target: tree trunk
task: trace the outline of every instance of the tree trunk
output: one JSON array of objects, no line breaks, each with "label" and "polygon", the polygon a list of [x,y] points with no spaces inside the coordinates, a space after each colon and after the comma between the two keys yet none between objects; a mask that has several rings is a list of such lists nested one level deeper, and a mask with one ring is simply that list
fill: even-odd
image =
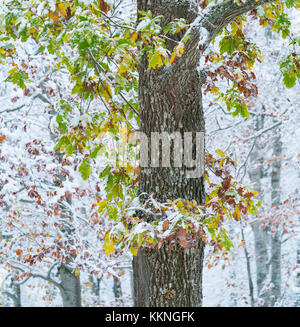
[{"label": "tree trunk", "polygon": [[123,294],[121,284],[121,279],[115,276],[113,278],[113,290],[115,298],[116,304],[124,305],[122,304],[124,304],[123,299],[122,300]]},{"label": "tree trunk", "polygon": [[251,264],[249,255],[246,243],[246,239],[245,237],[243,228],[241,223],[241,229],[242,239],[244,240],[245,244],[244,249],[244,253],[246,261],[246,265],[248,278],[249,291],[250,301],[251,307],[254,307],[254,290],[252,277],[251,268]]},{"label": "tree trunk", "polygon": [[[139,65],[139,91],[141,122],[141,131],[146,134],[149,140],[152,132],[163,132],[172,133],[179,132],[183,137],[183,132],[204,132],[204,123],[202,107],[201,80],[197,69],[200,56],[199,50],[193,53],[189,51],[194,45],[188,42],[185,47],[185,58],[181,58],[174,63],[171,68],[167,67],[148,70],[148,59],[144,56]],[[202,278],[203,244],[200,240],[197,248],[190,249],[185,252],[178,244],[170,251],[166,242],[160,249],[140,249],[133,261],[134,279],[134,300],[135,306],[200,306],[202,299]],[[140,167],[139,186],[139,193],[151,193],[161,202],[178,198],[194,200],[202,204],[205,198],[203,178],[187,178],[187,167],[175,167],[174,162],[171,162],[171,167],[160,167],[156,168]],[[197,17],[196,8],[191,8],[190,1],[140,0],[138,4],[138,10],[146,11],[151,10],[153,16],[164,15],[163,26],[176,18],[185,18],[189,24]],[[174,47],[171,40],[166,46],[170,49]],[[193,155],[195,155],[195,144],[193,144]],[[183,35],[174,36],[179,40]],[[158,152],[162,153],[161,147]]]},{"label": "tree trunk", "polygon": [[71,269],[65,265],[61,265],[59,268],[60,279],[61,281],[61,286],[60,290],[63,302],[63,307],[80,307],[81,305],[81,291],[80,280],[79,275],[75,276]]},{"label": "tree trunk", "polygon": [[[269,268],[268,267],[269,256],[268,255],[268,235],[267,231],[265,227],[261,225],[259,217],[257,217],[258,221],[252,227],[254,235],[255,251],[256,272],[256,276],[257,296],[265,302],[263,306],[267,306],[268,300],[267,294],[263,292],[264,286],[267,281],[268,273]],[[250,170],[249,174],[253,185],[254,189],[258,191],[262,198],[261,189],[261,181],[263,174],[263,159],[259,153],[259,148],[256,144],[254,150],[251,155],[251,167],[255,167]],[[257,118],[257,123],[256,130],[258,131],[263,128],[263,122],[264,118],[262,116]]]},{"label": "tree trunk", "polygon": [[14,293],[7,291],[2,292],[9,297],[13,302],[14,303],[14,307],[22,307],[21,302],[21,286],[18,284],[16,284],[12,281],[11,289],[13,292]]},{"label": "tree trunk", "polygon": [[[63,303],[63,307],[81,307],[81,290],[80,279],[79,275],[75,276],[72,268],[68,267],[67,265],[61,264],[58,269],[60,277],[61,282],[60,283],[61,287],[59,288],[62,296]],[[72,234],[75,230],[72,230],[72,213],[63,201],[57,201],[63,214],[64,226],[64,230],[62,230],[67,238],[72,241]],[[61,187],[66,177],[61,174],[57,174],[57,179],[55,182],[55,187]],[[60,164],[62,162],[64,154],[57,150],[56,149],[55,154]],[[55,141],[55,135],[50,131],[50,138]],[[68,202],[69,206],[72,204],[72,200],[69,198],[65,200]],[[55,113],[52,109],[49,113],[51,115],[55,115]]]},{"label": "tree trunk", "polygon": [[100,285],[102,278],[96,277],[92,275],[89,275],[89,280],[92,285],[92,290],[97,298],[100,299]]},{"label": "tree trunk", "polygon": [[[271,290],[270,303],[273,307],[281,297],[281,231],[280,224],[275,225],[276,230],[275,234],[271,235],[271,274],[271,282],[273,286]],[[277,130],[274,137],[273,144],[273,152],[274,160],[272,165],[271,182],[272,191],[271,193],[272,205],[274,209],[279,205],[281,200],[280,193],[281,162],[282,148],[281,135],[279,130]]]},{"label": "tree trunk", "polygon": [[[296,272],[295,281],[294,280],[295,285],[297,288],[297,292],[295,298],[294,305],[292,306],[296,307],[300,307],[300,292],[298,291],[300,287],[300,271]],[[297,267],[299,267],[300,265],[300,241],[298,241],[297,255],[296,259]],[[299,217],[298,219],[300,220]]]}]

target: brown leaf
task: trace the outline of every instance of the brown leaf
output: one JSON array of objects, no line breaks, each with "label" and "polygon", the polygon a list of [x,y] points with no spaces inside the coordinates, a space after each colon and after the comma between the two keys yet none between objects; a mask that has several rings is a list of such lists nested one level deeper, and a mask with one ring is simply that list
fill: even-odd
[{"label": "brown leaf", "polygon": [[182,239],[180,242],[180,244],[184,249],[185,250],[190,246],[190,242],[185,239]]},{"label": "brown leaf", "polygon": [[169,228],[170,224],[171,223],[167,220],[165,220],[162,225],[163,231],[164,232]]},{"label": "brown leaf", "polygon": [[108,4],[103,0],[100,0],[99,2],[99,6],[100,10],[104,12],[104,13],[108,13],[108,12],[110,8]]},{"label": "brown leaf", "polygon": [[184,228],[180,227],[178,230],[177,234],[176,235],[179,240],[183,240],[188,238],[187,237],[186,230]]}]

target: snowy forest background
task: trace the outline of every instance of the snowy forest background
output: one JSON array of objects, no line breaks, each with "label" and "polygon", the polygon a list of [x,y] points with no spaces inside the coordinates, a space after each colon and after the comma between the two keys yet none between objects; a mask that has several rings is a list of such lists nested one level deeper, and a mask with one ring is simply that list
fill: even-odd
[{"label": "snowy forest background", "polygon": [[[72,98],[73,83],[63,67],[59,71],[51,69],[56,57],[38,53],[39,46],[30,39],[25,43],[18,42],[16,55],[13,60],[16,64],[30,67],[30,79],[24,91],[5,79],[12,65],[0,65],[0,259],[0,306],[62,306],[59,275],[57,271],[58,262],[66,259],[73,274],[80,277],[81,306],[132,306],[133,279],[130,254],[105,254],[102,247],[106,224],[99,214],[95,203],[101,200],[104,187],[98,177],[101,170],[105,165],[104,156],[98,156],[94,163],[94,168],[89,179],[84,182],[78,169],[79,163],[75,155],[66,158],[54,150],[57,140],[56,102],[61,98]],[[300,214],[299,210],[300,154],[299,106],[300,84],[288,89],[284,86],[278,64],[288,53],[290,40],[281,38],[269,28],[261,29],[255,19],[246,23],[247,37],[254,39],[265,60],[254,66],[258,95],[248,103],[250,118],[234,117],[229,113],[221,100],[216,100],[212,94],[204,92],[204,105],[206,126],[206,150],[212,153],[219,149],[231,154],[237,163],[236,178],[256,190],[260,191],[261,206],[258,216],[250,215],[238,222],[232,220],[226,223],[234,248],[225,256],[219,256],[206,247],[203,277],[203,306],[261,306],[276,282],[280,288],[280,296],[271,306],[300,306],[300,286],[297,282],[297,271],[300,275]],[[118,15],[123,22],[135,14],[134,0],[118,1]],[[300,35],[300,12],[290,8],[291,34]],[[92,112],[106,110],[99,98],[82,105]],[[89,120],[87,112],[76,111],[70,125],[76,126]],[[69,240],[59,227],[61,223],[69,232]],[[228,82],[222,81],[219,87],[225,90]],[[219,46],[216,41],[212,48]]]}]

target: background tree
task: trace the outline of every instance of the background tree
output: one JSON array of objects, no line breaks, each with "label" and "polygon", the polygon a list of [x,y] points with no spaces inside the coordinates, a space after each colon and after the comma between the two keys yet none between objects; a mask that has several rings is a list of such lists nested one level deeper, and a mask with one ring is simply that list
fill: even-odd
[{"label": "background tree", "polygon": [[[34,0],[29,2],[4,1],[1,34],[1,53],[3,60],[11,65],[7,80],[19,86],[27,96],[31,77],[29,66],[17,60],[16,50],[19,41],[37,46],[36,56],[51,55],[53,62],[50,66],[52,72],[62,72],[72,88],[57,90],[56,121],[52,120],[51,126],[59,134],[56,149],[65,153],[75,170],[80,172],[82,179],[94,182],[90,195],[96,189],[102,196],[94,198],[99,212],[88,214],[87,222],[78,215],[67,200],[58,197],[67,197],[63,186],[50,209],[61,218],[61,203],[72,211],[71,224],[76,244],[64,233],[66,249],[58,243],[60,263],[71,265],[75,272],[89,265],[88,257],[102,264],[100,253],[90,251],[99,240],[108,256],[116,250],[134,255],[135,305],[158,306],[201,306],[202,290],[201,281],[204,243],[208,243],[215,254],[220,251],[227,260],[227,252],[232,246],[225,227],[227,218],[238,221],[249,212],[256,215],[255,194],[233,178],[231,168],[236,164],[226,153],[218,148],[216,158],[210,154],[205,155],[206,166],[207,198],[204,193],[204,177],[191,179],[187,178],[187,168],[145,168],[134,165],[139,155],[133,154],[134,159],[120,166],[119,159],[123,155],[119,143],[128,143],[128,136],[138,130],[149,136],[151,132],[204,132],[204,119],[201,89],[216,95],[226,104],[227,109],[233,116],[250,117],[249,104],[258,94],[255,75],[252,71],[254,63],[261,61],[259,48],[248,39],[244,27],[247,17],[257,18],[261,26],[269,25],[284,37],[288,37],[290,22],[285,8],[297,7],[299,2],[257,1],[234,2],[230,1],[216,3],[188,1],[138,1],[138,20],[123,20],[119,16],[120,1],[77,1],[67,2]],[[298,37],[290,36],[291,52],[279,63],[286,87],[294,86],[299,76],[299,59],[295,49],[298,45]],[[38,234],[47,245],[42,254],[52,255],[52,238],[47,240],[47,234],[57,233],[64,222],[53,216],[53,226]],[[89,221],[100,216],[105,228],[93,226]],[[30,254],[16,250],[19,260],[33,259]],[[217,84],[219,79],[225,79],[229,86],[221,91]],[[30,193],[36,202],[40,199],[35,186]],[[117,159],[112,162],[110,140],[113,144]],[[100,176],[99,192],[93,177]],[[20,245],[19,241],[10,243],[10,250]],[[1,137],[2,143],[7,141],[6,130]],[[240,171],[246,169],[248,155]],[[99,175],[97,163],[103,168]],[[83,231],[89,235],[88,239],[82,235]],[[216,43],[219,51],[213,51]],[[61,174],[55,170],[55,178]],[[82,222],[90,223],[83,227]],[[90,254],[84,257],[85,250]]]}]

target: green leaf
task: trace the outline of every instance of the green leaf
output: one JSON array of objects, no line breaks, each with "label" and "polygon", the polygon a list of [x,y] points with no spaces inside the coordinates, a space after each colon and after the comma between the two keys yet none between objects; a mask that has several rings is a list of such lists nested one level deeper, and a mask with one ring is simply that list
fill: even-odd
[{"label": "green leaf", "polygon": [[18,86],[22,89],[24,89],[26,88],[25,81],[27,81],[29,79],[27,75],[23,72],[19,70],[16,67],[12,69],[7,73],[11,74],[7,77],[6,81],[9,81]]},{"label": "green leaf", "polygon": [[149,54],[149,64],[148,69],[154,68],[158,67],[158,68],[162,66],[163,64],[162,58],[159,52],[155,52],[154,55],[150,56]]},{"label": "green leaf", "polygon": [[83,179],[83,180],[87,180],[89,177],[91,172],[91,168],[89,162],[90,161],[86,158],[85,158],[79,167],[79,172],[80,172]]},{"label": "green leaf", "polygon": [[296,84],[296,79],[297,81],[296,74],[288,73],[287,73],[282,75],[285,77],[283,77],[283,81],[285,85],[287,88],[291,88],[295,86]]}]

